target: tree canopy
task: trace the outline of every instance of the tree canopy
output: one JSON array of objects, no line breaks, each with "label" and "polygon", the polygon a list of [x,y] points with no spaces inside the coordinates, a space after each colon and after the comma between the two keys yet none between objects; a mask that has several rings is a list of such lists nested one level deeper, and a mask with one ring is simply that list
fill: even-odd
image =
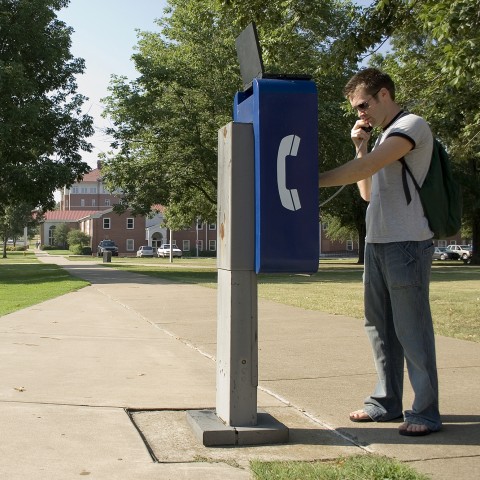
[{"label": "tree canopy", "polygon": [[457,176],[462,185],[464,207],[462,236],[473,240],[475,261],[478,261],[480,242],[480,139],[480,112],[478,99],[480,92],[480,33],[477,27],[480,16],[480,0],[429,1],[420,2],[394,2],[401,4],[408,4],[410,9],[401,29],[395,30],[391,37],[392,53],[378,59],[378,64],[392,75],[399,89],[398,101],[411,111],[423,116],[430,123],[433,133],[440,138],[447,147],[452,158]]},{"label": "tree canopy", "polygon": [[72,30],[56,18],[55,12],[68,5],[69,0],[2,0],[0,7],[0,208],[22,202],[47,210],[55,208],[54,191],[65,186],[69,186],[90,170],[88,164],[82,161],[80,151],[90,151],[91,146],[85,139],[93,133],[91,116],[81,114],[81,107],[85,97],[76,93],[75,75],[83,73],[85,61],[73,57],[70,52],[70,37]]},{"label": "tree canopy", "polygon": [[[167,207],[166,216],[171,229],[187,225],[197,218],[213,221],[216,209],[216,141],[218,128],[230,121],[233,96],[241,87],[234,46],[234,39],[252,19],[257,23],[266,68],[271,71],[313,74],[319,94],[319,158],[321,171],[333,168],[353,157],[354,150],[348,139],[355,116],[348,110],[341,89],[350,76],[367,61],[386,70],[394,79],[399,90],[398,101],[406,108],[425,117],[435,133],[448,148],[464,187],[466,232],[472,232],[474,251],[478,251],[480,217],[478,172],[480,110],[476,99],[479,92],[479,30],[480,0],[376,0],[364,9],[348,1],[320,1],[287,0],[280,2],[266,2],[258,0],[171,0],[165,14],[158,22],[159,33],[143,32],[139,34],[138,51],[133,58],[140,77],[129,84],[125,78],[113,77],[106,112],[115,122],[111,131],[116,151],[106,157],[105,180],[111,189],[121,188],[124,193],[122,208],[132,207],[137,213],[148,213],[152,205],[159,203]],[[361,241],[364,235],[364,205],[353,187],[348,187],[322,209],[322,214],[336,218],[336,232],[356,230]],[[390,46],[390,54],[373,53],[388,39]],[[333,192],[321,191],[322,200]]]},{"label": "tree canopy", "polygon": [[42,217],[39,215],[32,215],[32,206],[25,202],[21,202],[15,205],[5,205],[0,213],[0,237],[2,244],[2,254],[3,258],[7,258],[7,243],[9,239],[15,240],[23,236],[25,227],[29,229],[35,228],[38,224]]},{"label": "tree canopy", "polygon": [[314,74],[322,100],[320,122],[326,133],[320,137],[321,155],[324,159],[346,148],[339,138],[347,130],[341,109],[341,87],[344,77],[339,82],[337,73],[331,73],[325,47],[334,33],[345,25],[345,7],[337,7],[337,2],[308,2],[300,1],[263,3],[255,1],[226,3],[215,0],[171,0],[169,8],[158,22],[160,33],[142,32],[139,37],[138,53],[132,56],[140,76],[130,84],[123,78],[114,76],[110,89],[111,94],[106,100],[106,113],[115,121],[111,132],[115,139],[116,153],[108,157],[102,170],[104,179],[111,189],[121,188],[123,195],[123,208],[129,207],[138,213],[148,213],[152,205],[159,203],[167,207],[166,216],[170,227],[177,228],[189,224],[197,218],[212,222],[216,219],[217,130],[231,120],[234,94],[242,88],[235,50],[235,39],[251,20],[256,20],[259,30],[266,67],[271,71]]}]

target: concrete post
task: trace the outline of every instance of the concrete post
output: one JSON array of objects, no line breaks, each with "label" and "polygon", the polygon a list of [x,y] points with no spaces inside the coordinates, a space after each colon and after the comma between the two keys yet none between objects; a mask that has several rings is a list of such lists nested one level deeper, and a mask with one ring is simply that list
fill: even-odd
[{"label": "concrete post", "polygon": [[218,277],[217,326],[217,372],[216,413],[228,426],[253,426],[257,424],[258,347],[257,288],[257,280],[254,271],[254,148],[252,124],[231,123],[219,130],[218,205],[218,226],[217,255]]},{"label": "concrete post", "polygon": [[288,442],[288,428],[267,413],[257,409],[258,361],[258,320],[257,279],[254,270],[255,237],[254,228],[254,146],[253,124],[233,122],[220,129],[218,140],[218,156],[219,160],[218,175],[217,264],[218,268],[217,329],[216,410],[193,410],[187,412],[187,419],[195,433],[205,446],[267,444]]}]

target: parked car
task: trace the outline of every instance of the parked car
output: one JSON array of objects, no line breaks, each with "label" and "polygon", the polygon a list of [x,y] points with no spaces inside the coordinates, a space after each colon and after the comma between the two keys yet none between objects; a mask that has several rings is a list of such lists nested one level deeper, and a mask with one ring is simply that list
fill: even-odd
[{"label": "parked car", "polygon": [[[170,244],[165,244],[158,248],[157,252],[157,256],[160,257],[169,257],[170,255]],[[176,245],[172,245],[172,256],[175,257],[182,257],[182,252]]]},{"label": "parked car", "polygon": [[155,253],[154,248],[151,246],[140,246],[136,254],[137,257],[153,257]]},{"label": "parked car", "polygon": [[453,252],[449,252],[446,247],[435,247],[435,250],[433,256],[433,260],[446,260],[454,258],[458,258],[456,254]]},{"label": "parked car", "polygon": [[447,247],[447,251],[455,253],[457,256],[455,258],[460,259],[465,261],[472,257],[472,246],[470,245],[450,245]]},{"label": "parked car", "polygon": [[102,240],[99,244],[97,248],[97,256],[103,256],[104,251],[110,251],[113,257],[114,256],[118,256],[118,248],[113,240]]}]

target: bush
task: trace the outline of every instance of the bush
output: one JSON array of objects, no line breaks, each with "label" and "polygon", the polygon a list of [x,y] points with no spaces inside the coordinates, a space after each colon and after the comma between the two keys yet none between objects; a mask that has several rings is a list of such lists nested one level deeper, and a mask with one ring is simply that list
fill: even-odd
[{"label": "bush", "polygon": [[23,246],[15,246],[9,245],[11,246],[7,246],[6,249],[8,251],[26,251],[27,249],[27,247]]},{"label": "bush", "polygon": [[59,248],[59,247],[51,245],[41,245],[40,248],[42,250],[58,250]]},{"label": "bush", "polygon": [[82,246],[78,244],[73,244],[75,245],[70,245],[69,250],[72,254],[77,255],[82,255],[83,248]]},{"label": "bush", "polygon": [[92,251],[91,247],[87,246],[83,246],[78,244],[73,244],[75,245],[70,245],[69,250],[73,255],[91,255]]}]

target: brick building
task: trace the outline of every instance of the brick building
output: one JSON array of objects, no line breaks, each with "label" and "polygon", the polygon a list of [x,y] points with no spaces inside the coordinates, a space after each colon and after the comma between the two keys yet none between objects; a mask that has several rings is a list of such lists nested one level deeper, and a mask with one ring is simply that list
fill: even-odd
[{"label": "brick building", "polygon": [[141,216],[133,216],[130,211],[120,214],[113,212],[113,206],[119,202],[118,196],[108,191],[104,186],[101,174],[101,162],[99,162],[98,167],[83,177],[82,181],[75,183],[70,189],[64,188],[60,193],[60,209],[55,211],[47,212],[40,233],[40,240],[43,245],[53,245],[53,234],[56,227],[61,224],[66,223],[73,229],[79,229],[91,237],[92,253],[96,252],[97,246],[101,240],[108,239],[115,241],[121,255],[134,255],[140,246],[150,244],[147,235],[147,221],[152,235],[161,238],[166,236],[161,227],[164,218],[160,213],[151,219]]}]

